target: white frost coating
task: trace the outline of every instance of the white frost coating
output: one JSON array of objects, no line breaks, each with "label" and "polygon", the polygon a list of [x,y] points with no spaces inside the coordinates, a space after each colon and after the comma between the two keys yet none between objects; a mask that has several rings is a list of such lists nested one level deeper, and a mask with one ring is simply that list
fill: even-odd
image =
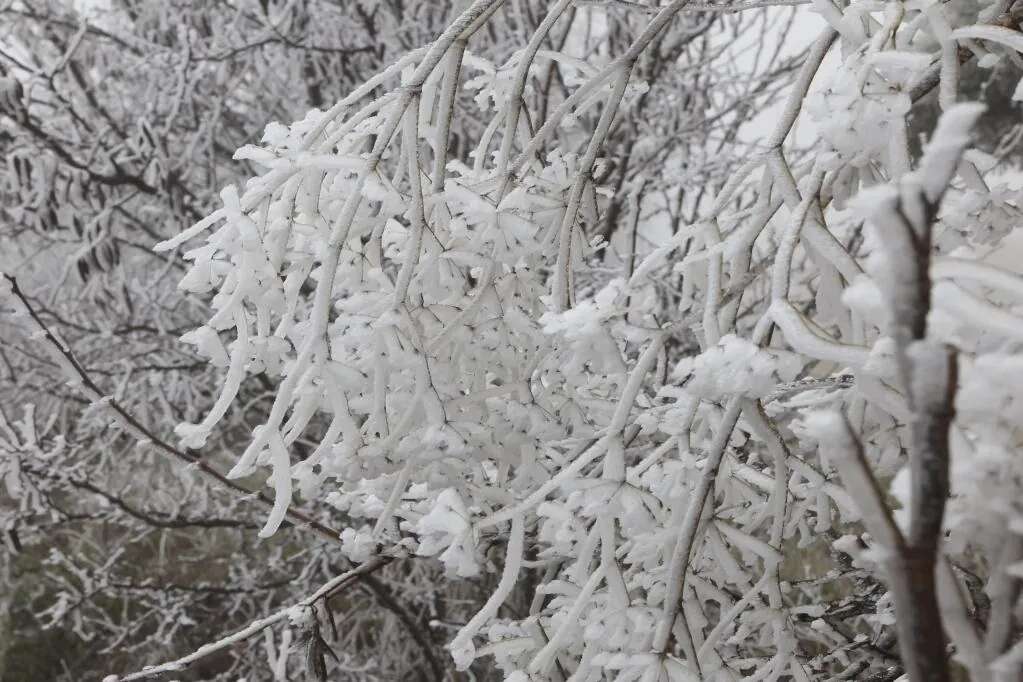
[{"label": "white frost coating", "polygon": [[376,560],[357,567],[330,580],[313,593],[295,605],[284,607],[271,615],[254,621],[244,628],[219,640],[204,645],[191,654],[176,660],[156,666],[147,667],[143,671],[124,676],[111,676],[119,682],[132,682],[136,680],[157,677],[163,674],[185,670],[190,665],[216,652],[235,646],[274,624],[290,618],[297,608],[308,608],[317,602],[359,576],[377,570],[382,564],[383,560]]},{"label": "white frost coating", "polygon": [[604,438],[583,450],[570,465],[564,468],[555,476],[540,486],[530,495],[514,506],[506,507],[499,512],[483,518],[475,524],[481,529],[492,526],[522,514],[526,510],[536,505],[541,501],[552,491],[566,481],[571,479],[606,450],[608,440]]},{"label": "white frost coating", "polygon": [[977,120],[986,109],[984,105],[974,102],[957,104],[944,111],[920,162],[920,169],[916,172],[921,175],[921,180],[926,196],[932,201],[938,199],[944,192],[955,172],[963,152],[972,139],[971,132]]},{"label": "white frost coating", "polygon": [[668,255],[704,229],[704,225],[701,221],[692,225],[683,226],[671,238],[667,243],[651,251],[636,267],[628,283],[629,288],[636,287],[655,269],[663,264]]},{"label": "white frost coating", "polygon": [[899,470],[889,485],[889,491],[891,495],[898,503],[898,508],[893,510],[892,517],[901,532],[906,535],[910,528],[910,510],[912,502],[912,476],[910,467],[906,466]]},{"label": "white frost coating", "polygon": [[804,416],[802,422],[806,434],[820,443],[833,444],[843,442],[846,437],[846,429],[841,415],[836,412],[828,410],[811,411]]},{"label": "white frost coating", "polygon": [[682,360],[676,367],[674,376],[683,383],[687,393],[704,399],[717,400],[730,395],[739,395],[752,398],[760,398],[768,395],[781,383],[790,382],[802,367],[802,361],[796,356],[789,353],[762,348],[747,340],[734,335],[725,335],[719,343],[698,356]]},{"label": "white frost coating", "polygon": [[565,641],[571,631],[579,627],[580,617],[587,605],[589,599],[604,578],[603,569],[598,567],[589,577],[576,596],[572,607],[566,615],[563,623],[543,648],[534,657],[528,667],[530,673],[545,673],[551,665]]},{"label": "white frost coating", "polygon": [[226,213],[225,209],[218,209],[179,234],[172,238],[161,242],[154,246],[153,250],[159,252],[171,250],[201,233],[205,230],[225,217]]},{"label": "white frost coating", "polygon": [[617,278],[606,285],[592,300],[582,301],[573,308],[557,313],[546,313],[539,319],[546,334],[562,334],[568,339],[578,339],[600,333],[603,323],[618,311],[614,305],[625,289],[625,283]]},{"label": "white frost coating", "polygon": [[455,490],[449,488],[442,491],[436,498],[434,505],[427,514],[418,521],[415,530],[421,541],[416,554],[423,556],[432,556],[440,554],[440,558],[450,573],[463,577],[472,577],[479,574],[479,568],[475,557],[473,533],[470,521],[471,516],[460,496]]},{"label": "white frost coating", "polygon": [[220,421],[230,407],[245,377],[246,367],[250,355],[247,324],[244,311],[236,310],[235,318],[236,339],[232,347],[229,367],[220,396],[203,421],[199,424],[179,424],[174,431],[181,439],[182,445],[187,448],[201,448],[205,443],[214,425]]},{"label": "white frost coating", "polygon": [[945,11],[945,7],[939,4],[931,4],[923,8],[922,16],[926,18],[934,35],[941,45],[941,79],[939,85],[939,101],[942,109],[946,110],[954,106],[959,87],[959,70],[958,47],[952,36],[952,30]]},{"label": "white frost coating", "polygon": [[813,6],[816,11],[831,27],[835,31],[842,35],[843,39],[851,41],[855,41],[857,36],[850,33],[848,25],[843,14],[834,3],[829,0],[813,0]]},{"label": "white frost coating", "polygon": [[975,281],[989,287],[996,288],[1012,294],[1016,297],[1018,302],[1023,302],[1023,277],[1014,272],[986,263],[951,257],[933,259],[930,272],[933,279],[945,279],[950,280],[963,279]]},{"label": "white frost coating", "polygon": [[609,434],[619,433],[626,427],[629,414],[638,395],[642,388],[643,382],[648,372],[653,368],[666,337],[665,333],[658,333],[650,342],[638,360],[630,375],[629,380],[624,388],[620,399],[606,431]]},{"label": "white frost coating", "polygon": [[341,551],[352,561],[358,563],[366,561],[372,556],[376,549],[378,544],[371,530],[367,527],[361,530],[357,530],[349,527],[344,529],[341,534]]},{"label": "white frost coating", "polygon": [[889,316],[887,307],[882,290],[873,279],[866,275],[861,275],[843,290],[841,297],[843,304],[880,328],[885,328]]},{"label": "white frost coating", "polygon": [[957,40],[968,39],[980,39],[995,42],[1019,52],[1023,53],[1023,36],[1017,31],[1000,26],[984,25],[974,25],[955,29],[952,33],[952,37]]},{"label": "white frost coating", "polygon": [[760,595],[770,577],[771,573],[765,573],[759,582],[754,585],[721,616],[717,625],[709,632],[705,641],[700,647],[698,654],[701,658],[715,646],[726,628],[730,627],[738,616],[745,610],[746,606]]},{"label": "white frost coating", "polygon": [[864,347],[841,343],[827,337],[824,333],[810,327],[810,322],[788,301],[775,301],[770,308],[771,317],[785,335],[786,339],[795,350],[812,358],[837,362],[849,367],[857,368],[863,366],[869,358],[870,350]]},{"label": "white frost coating", "polygon": [[524,542],[524,524],[522,516],[516,516],[512,520],[504,568],[499,583],[482,608],[457,634],[449,647],[458,669],[465,670],[475,660],[476,652],[472,639],[489,620],[494,617],[516,584],[523,556]]},{"label": "white frost coating", "polygon": [[263,528],[259,531],[259,536],[265,538],[273,535],[284,520],[292,498],[291,466],[289,453],[280,435],[275,433],[269,440],[270,458],[272,469],[268,482],[274,490],[274,503]]},{"label": "white frost coating", "polygon": [[203,325],[181,336],[180,341],[196,346],[197,353],[209,360],[215,367],[227,367],[230,363],[230,359],[217,332],[208,325]]},{"label": "white frost coating", "polygon": [[984,329],[1019,340],[1023,340],[1023,319],[977,296],[950,282],[943,281],[935,284],[933,296],[935,305],[942,309],[955,313],[958,323],[965,326],[970,325],[977,329]]},{"label": "white frost coating", "polygon": [[714,523],[719,532],[731,541],[732,545],[741,551],[749,552],[761,556],[769,566],[778,564],[784,559],[779,551],[766,542],[757,538],[726,522],[719,520]]},{"label": "white frost coating", "polygon": [[[1000,424],[1013,424],[1023,418],[1023,399],[1017,393],[1017,388],[1023,380],[1023,358],[1018,355],[1004,352],[994,352],[979,356],[963,377],[962,386],[957,396],[956,407],[963,416],[972,420],[979,420],[990,428],[996,428]],[[963,465],[977,464],[977,460],[964,460]],[[992,406],[998,406],[999,410],[993,410]]]},{"label": "white frost coating", "polygon": [[901,533],[894,525],[874,480],[859,452],[843,416],[834,410],[811,411],[803,416],[803,424],[806,432],[819,442],[822,451],[838,471],[842,481],[850,496],[860,510],[869,531],[889,550],[893,550],[903,543]]},{"label": "white frost coating", "polygon": [[[210,239],[187,255],[189,291],[209,297],[216,314],[187,338],[235,383],[241,338],[248,336],[243,375],[268,373],[277,397],[231,475],[271,465],[275,529],[292,494],[284,447],[313,453],[289,473],[314,504],[317,494],[342,513],[341,552],[357,562],[380,552],[437,557],[452,578],[480,573],[481,546],[499,565],[509,539],[499,592],[494,593],[451,647],[460,668],[486,654],[509,680],[559,678],[552,663],[580,682],[792,677],[796,681],[867,677],[881,666],[868,647],[847,647],[821,619],[831,598],[818,586],[840,575],[813,575],[783,587],[778,576],[781,553],[795,546],[830,552],[824,533],[859,520],[859,506],[875,536],[887,531],[883,503],[870,485],[875,467],[886,479],[898,470],[910,416],[894,370],[900,349],[878,332],[900,272],[874,256],[914,257],[895,231],[929,212],[920,190],[933,199],[949,194],[932,225],[935,253],[979,253],[1000,241],[1017,223],[1021,194],[995,185],[996,159],[960,158],[979,107],[959,105],[957,40],[952,31],[965,20],[952,4],[813,2],[830,25],[781,77],[789,91],[770,135],[737,152],[727,139],[708,165],[698,152],[682,162],[673,140],[705,139],[702,120],[724,120],[774,100],[773,78],[750,81],[712,57],[698,64],[708,115],[691,121],[675,99],[665,116],[660,93],[690,85],[688,56],[670,67],[652,91],[629,81],[647,73],[640,43],[655,39],[676,12],[693,11],[662,34],[665,49],[708,19],[715,22],[705,36],[715,50],[723,39],[717,25],[742,20],[746,3],[730,9],[668,0],[645,11],[606,13],[629,28],[590,39],[573,28],[563,52],[553,38],[574,2],[561,0],[541,19],[527,46],[491,31],[508,61],[494,64],[485,51],[464,56],[472,23],[486,24],[501,0],[478,0],[442,40],[400,60],[327,113],[315,112],[293,126],[268,125],[262,144],[238,152],[271,170],[225,193]],[[929,330],[963,357],[957,485],[973,505],[1013,476],[1003,456],[1022,405],[1000,328],[1018,337],[1019,279],[969,262],[944,262],[940,257],[930,273],[937,281]],[[947,110],[920,168],[908,152],[907,120],[923,92],[936,89]],[[1023,522],[954,506],[957,542],[973,551],[978,529]],[[539,594],[521,614],[501,611],[519,568],[536,569]],[[818,121],[809,153],[796,155],[783,145],[798,120],[812,114]],[[533,116],[552,63],[560,76],[552,110]],[[735,169],[716,198],[687,189]],[[874,636],[892,615],[882,602],[861,621]],[[848,417],[797,419],[806,406],[829,405]],[[812,659],[795,654],[807,640],[834,652]],[[637,121],[633,104],[640,92],[651,121]],[[476,607],[452,604],[462,623]],[[715,107],[738,93],[725,119]],[[529,562],[523,562],[524,528],[530,528]],[[726,39],[736,43],[752,34],[741,30]]]}]

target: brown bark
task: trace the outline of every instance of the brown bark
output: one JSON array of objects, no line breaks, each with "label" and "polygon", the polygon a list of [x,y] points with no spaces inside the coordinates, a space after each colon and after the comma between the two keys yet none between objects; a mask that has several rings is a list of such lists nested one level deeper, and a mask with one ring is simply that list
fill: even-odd
[{"label": "brown bark", "polygon": [[953,419],[957,377],[957,363],[954,349],[926,338],[931,286],[930,276],[931,231],[940,198],[929,201],[921,189],[918,200],[926,208],[917,225],[900,208],[900,226],[904,232],[894,237],[910,247],[895,252],[912,255],[913,262],[897,262],[892,294],[893,326],[892,333],[899,345],[896,356],[911,410],[909,429],[909,463],[911,478],[910,527],[908,535],[887,563],[890,586],[896,608],[898,643],[905,670],[911,682],[947,682],[950,678],[947,644],[938,601],[937,573],[944,511],[949,492],[949,429]]}]

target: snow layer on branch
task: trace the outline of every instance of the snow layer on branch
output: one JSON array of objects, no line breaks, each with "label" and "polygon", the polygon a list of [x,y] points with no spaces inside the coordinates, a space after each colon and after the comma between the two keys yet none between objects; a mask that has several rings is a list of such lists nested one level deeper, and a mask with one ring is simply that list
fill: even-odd
[{"label": "snow layer on branch", "polygon": [[476,558],[469,512],[460,496],[454,489],[448,488],[440,492],[430,510],[415,525],[415,530],[420,539],[418,554],[424,556],[434,556],[438,554],[440,559],[451,573],[460,577],[472,577],[479,574],[479,567]]},{"label": "snow layer on branch", "polygon": [[546,334],[562,334],[566,339],[573,340],[601,334],[603,323],[617,312],[615,304],[625,289],[625,282],[620,279],[614,279],[603,288],[590,300],[582,301],[574,307],[560,313],[545,313],[540,320]]},{"label": "snow layer on branch", "polygon": [[791,381],[802,367],[802,360],[790,352],[761,348],[749,340],[730,334],[722,338],[718,344],[695,357],[684,359],[675,366],[674,377],[683,384],[687,393],[706,399],[715,400],[737,395],[752,398],[766,397],[778,384]]}]

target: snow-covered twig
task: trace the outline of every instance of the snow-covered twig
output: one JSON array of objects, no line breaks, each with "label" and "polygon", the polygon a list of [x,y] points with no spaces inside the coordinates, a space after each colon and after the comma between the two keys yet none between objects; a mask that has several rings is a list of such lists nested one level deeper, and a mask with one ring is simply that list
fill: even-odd
[{"label": "snow-covered twig", "polygon": [[128,682],[162,676],[168,673],[180,672],[200,660],[225,649],[230,648],[258,634],[267,628],[288,618],[294,618],[304,610],[313,606],[321,600],[328,599],[342,589],[388,564],[391,559],[383,558],[375,558],[327,582],[312,594],[293,605],[282,609],[270,615],[255,621],[239,631],[201,647],[191,654],[170,662],[146,668],[141,671],[121,676],[111,675],[104,678],[104,682]]}]

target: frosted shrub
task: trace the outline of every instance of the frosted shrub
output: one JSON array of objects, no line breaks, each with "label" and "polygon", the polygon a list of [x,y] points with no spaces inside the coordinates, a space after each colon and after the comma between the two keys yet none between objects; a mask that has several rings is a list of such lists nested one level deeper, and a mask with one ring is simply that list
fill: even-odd
[{"label": "frosted shrub", "polygon": [[[1022,662],[1014,624],[1023,545],[1014,407],[1020,383],[1010,378],[1023,328],[1023,280],[980,257],[1018,227],[1020,193],[991,187],[995,167],[970,147],[970,130],[983,107],[956,103],[959,62],[973,58],[1018,60],[1023,41],[1008,5],[985,5],[977,17],[938,2],[814,4],[828,25],[804,55],[774,129],[751,157],[731,159],[730,177],[692,203],[693,217],[652,247],[633,238],[624,256],[602,258],[598,227],[609,202],[598,177],[612,129],[623,126],[649,85],[634,76],[636,62],[695,8],[677,1],[652,10],[622,52],[580,58],[540,48],[572,2],[555,3],[526,46],[501,67],[472,56],[470,39],[500,2],[473,3],[425,51],[413,52],[330,109],[273,134],[273,145],[238,152],[268,169],[239,192],[225,189],[223,208],[159,249],[188,244],[193,278],[215,291],[210,328],[229,332],[230,360],[221,400],[202,424],[178,427],[186,445],[198,448],[228,407],[245,372],[269,370],[283,376],[270,415],[229,475],[269,466],[277,500],[262,532],[275,532],[297,486],[312,499],[327,495],[351,508],[373,495],[372,523],[344,548],[355,561],[381,556],[439,556],[454,576],[474,576],[485,566],[480,547],[505,541],[495,592],[451,644],[459,668],[490,654],[510,680],[864,679],[896,666],[915,680],[948,679],[944,632],[956,647],[952,658],[976,679],[1016,680]],[[483,115],[493,117],[467,165],[447,153],[462,114],[452,105],[460,88],[473,89]],[[524,109],[535,72],[551,61],[568,66],[564,97],[546,106],[546,119]],[[908,116],[935,89],[945,113],[919,159],[910,152]],[[503,614],[500,605],[527,571],[540,581],[528,614]],[[813,149],[788,151],[784,143],[804,104],[819,133]],[[312,456],[298,462],[288,449],[320,415],[329,423]],[[837,66],[814,79],[829,51]],[[897,631],[901,663],[886,641]]]},{"label": "frosted shrub", "polygon": [[[326,111],[315,110],[290,127],[269,126],[263,143],[237,153],[265,170],[241,187],[224,189],[222,207],[157,249],[181,249],[191,266],[182,287],[211,297],[212,318],[185,338],[225,371],[220,397],[202,422],[177,427],[183,446],[200,449],[230,409],[245,375],[262,372],[277,379],[272,408],[227,476],[266,471],[275,498],[260,535],[277,532],[300,492],[306,502],[347,511],[341,549],[355,563],[440,559],[452,581],[491,573],[489,598],[453,636],[449,651],[460,670],[490,656],[507,680],[631,681],[896,679],[947,681],[955,667],[977,680],[1017,680],[1023,668],[1018,601],[1023,562],[1017,350],[1023,338],[1023,278],[984,260],[1020,230],[1020,193],[999,180],[999,161],[972,148],[971,133],[984,105],[957,101],[959,65],[970,59],[1020,61],[1019,10],[1008,3],[854,2],[845,7],[814,0],[825,29],[772,83],[786,89],[772,129],[751,148],[717,144],[714,122],[692,120],[701,141],[660,156],[657,131],[668,111],[643,124],[645,96],[666,82],[682,93],[695,71],[649,68],[663,45],[697,36],[707,14],[759,11],[759,5],[556,1],[543,8],[537,28],[503,65],[472,54],[472,37],[505,8],[500,0],[476,0],[430,45],[405,56]],[[574,53],[571,37],[555,50],[551,38],[585,12],[609,35],[628,35],[616,48]],[[909,116],[934,91],[944,114],[919,155],[912,152]],[[642,168],[622,181],[629,200],[600,180],[606,168],[626,162]],[[452,141],[467,115],[489,121],[470,142],[454,157]],[[818,122],[811,146],[796,146],[789,133],[804,115]],[[527,612],[501,608],[526,581],[535,586]],[[737,65],[709,57],[704,71],[725,86]],[[564,76],[560,91],[538,92],[538,74],[556,66]],[[728,55],[728,34],[709,33],[706,55]],[[632,212],[625,229],[604,229],[611,210]],[[463,89],[472,91],[477,112],[456,105]]]}]

